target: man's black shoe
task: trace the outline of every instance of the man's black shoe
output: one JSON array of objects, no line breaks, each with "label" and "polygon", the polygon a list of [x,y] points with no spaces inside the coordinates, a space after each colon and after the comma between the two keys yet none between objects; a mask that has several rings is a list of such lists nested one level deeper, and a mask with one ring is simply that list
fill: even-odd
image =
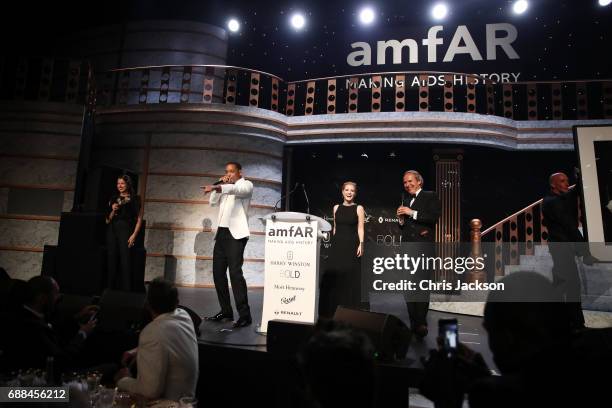
[{"label": "man's black shoe", "polygon": [[223,312],[219,312],[213,316],[206,317],[205,320],[209,321],[220,322],[226,321],[233,320],[233,316],[231,315],[224,314]]},{"label": "man's black shoe", "polygon": [[587,255],[583,256],[583,263],[588,266],[592,266],[595,263],[600,263],[601,261],[597,258],[591,255]]},{"label": "man's black shoe", "polygon": [[252,324],[252,319],[249,315],[249,317],[240,317],[233,325],[234,328],[239,328],[248,326]]}]

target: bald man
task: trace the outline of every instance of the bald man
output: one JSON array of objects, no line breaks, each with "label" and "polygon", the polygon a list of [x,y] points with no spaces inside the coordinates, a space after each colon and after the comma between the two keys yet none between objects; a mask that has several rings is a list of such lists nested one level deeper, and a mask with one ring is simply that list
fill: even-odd
[{"label": "bald man", "polygon": [[578,209],[578,188],[570,188],[568,176],[560,171],[549,176],[549,183],[550,189],[549,193],[544,199],[542,204],[543,220],[548,230],[549,250],[553,259],[553,282],[560,292],[566,302],[570,323],[575,330],[584,328],[584,318],[581,305],[581,287],[579,274],[575,260],[576,256],[584,255],[584,262],[590,264],[595,259],[581,248],[584,238],[578,228],[579,224]]}]

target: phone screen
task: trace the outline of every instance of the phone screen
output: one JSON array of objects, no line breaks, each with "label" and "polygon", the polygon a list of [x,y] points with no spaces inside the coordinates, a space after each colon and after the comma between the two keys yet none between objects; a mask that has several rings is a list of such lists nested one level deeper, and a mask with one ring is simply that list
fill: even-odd
[{"label": "phone screen", "polygon": [[439,336],[443,342],[443,348],[450,353],[455,351],[457,349],[459,340],[458,335],[458,323],[456,319],[440,319],[439,322]]}]

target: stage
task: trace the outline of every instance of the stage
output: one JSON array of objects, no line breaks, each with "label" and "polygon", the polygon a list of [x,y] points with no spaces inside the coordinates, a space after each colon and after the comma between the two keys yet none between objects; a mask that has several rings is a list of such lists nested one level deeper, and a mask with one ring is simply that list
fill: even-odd
[{"label": "stage", "polygon": [[[457,318],[460,326],[459,331],[460,341],[484,356],[486,362],[491,368],[495,367],[489,350],[486,333],[482,325],[482,318],[478,317],[431,311],[428,313],[429,335],[422,341],[412,340],[405,360],[396,362],[395,364],[414,369],[423,368],[419,358],[427,356],[429,349],[434,348],[437,334],[437,320],[443,318]],[[198,340],[202,346],[232,347],[266,354],[266,336],[255,332],[261,318],[263,294],[263,289],[249,289],[249,301],[253,318],[253,326],[233,330],[231,322],[219,323],[204,321],[201,326],[201,334]],[[213,315],[219,311],[216,294],[213,288],[183,288],[179,288],[180,303],[191,308],[202,317]],[[370,303],[372,311],[395,315],[408,325],[408,314],[402,297],[395,295],[378,295],[371,298]]]},{"label": "stage", "polygon": [[[228,406],[228,395],[210,394],[210,389],[225,388],[234,389],[236,380],[242,392],[232,394],[229,398],[231,406],[238,406],[244,403],[248,405],[266,398],[266,406],[298,406],[303,397],[303,391],[299,385],[299,375],[293,366],[272,356],[266,349],[266,336],[255,332],[261,318],[263,294],[263,289],[250,289],[248,294],[253,318],[253,326],[233,330],[231,322],[222,323],[202,322],[199,340],[200,366],[199,395],[207,396]],[[460,341],[481,354],[491,369],[496,369],[489,350],[486,332],[482,326],[482,317],[445,313],[430,310],[428,314],[429,334],[422,342],[413,338],[405,359],[379,364],[380,381],[378,406],[408,406],[409,392],[414,400],[414,388],[418,386],[423,368],[420,357],[426,357],[430,349],[435,348],[438,318],[456,318],[459,322],[459,335]],[[182,288],[178,290],[180,303],[192,309],[201,317],[213,315],[220,310],[214,288]],[[402,296],[378,295],[369,299],[372,311],[391,314],[408,323],[408,315]],[[247,378],[246,384],[239,378]]]}]

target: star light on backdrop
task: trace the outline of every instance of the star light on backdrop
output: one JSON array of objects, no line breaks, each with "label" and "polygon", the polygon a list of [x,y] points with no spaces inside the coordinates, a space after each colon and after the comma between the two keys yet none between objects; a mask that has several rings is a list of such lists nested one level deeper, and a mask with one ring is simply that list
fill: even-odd
[{"label": "star light on backdrop", "polygon": [[359,13],[359,18],[360,22],[364,25],[369,25],[373,23],[375,16],[374,10],[370,7],[364,7]]},{"label": "star light on backdrop", "polygon": [[441,20],[445,18],[447,16],[448,12],[448,8],[446,4],[442,3],[437,3],[439,4],[434,5],[431,12],[432,16],[435,20]]},{"label": "star light on backdrop", "polygon": [[[369,0],[357,0],[336,2],[311,0],[307,10],[282,0],[265,4],[239,0],[239,5],[231,16],[228,9],[222,7],[217,21],[226,22],[228,17],[241,16],[239,32],[229,38],[227,64],[270,72],[290,81],[367,72],[432,70],[436,71],[481,73],[510,72],[520,73],[519,81],[593,78],[612,79],[612,67],[600,57],[609,47],[612,24],[611,7],[600,7],[597,0],[590,0],[591,8],[566,0],[549,0],[527,1],[527,11],[517,15],[512,8],[521,1],[511,0],[473,0],[469,2],[456,2],[436,0],[413,0],[408,9],[398,3]],[[387,48],[386,65],[378,65],[376,60],[378,41],[414,39],[418,45],[428,37],[430,28],[437,25],[444,25],[436,36],[439,43],[435,48],[437,64],[428,64],[429,55],[426,46],[413,51],[406,46],[402,50],[401,64],[394,64],[391,48]],[[514,45],[520,58],[508,59],[499,47],[497,61],[487,62],[485,35],[486,24],[503,23],[514,25],[518,34]],[[371,48],[372,64],[356,68],[347,64],[347,56],[355,49],[350,46],[357,42],[367,43]],[[452,41],[456,40],[464,55],[456,55],[454,63],[445,63],[443,59]],[[471,39],[482,55],[482,61],[473,61],[463,41]],[[472,38],[466,37],[467,32],[457,33],[457,27],[464,25]],[[433,6],[442,6],[436,14],[441,20],[434,20]],[[408,55],[418,56],[418,63],[410,64]],[[296,15],[302,16],[297,18],[298,29],[291,22]],[[372,14],[363,11],[370,7]]]},{"label": "star light on backdrop", "polygon": [[305,20],[304,16],[300,13],[296,13],[294,14],[293,14],[290,20],[291,24],[294,29],[299,30],[303,29],[305,25]]},{"label": "star light on backdrop", "polygon": [[[107,6],[94,13],[71,6],[70,2],[42,2],[34,9],[26,2],[13,2],[11,13],[16,17],[0,27],[6,42],[4,54],[18,54],[25,48],[37,55],[47,55],[55,49],[65,47],[66,34],[142,20],[173,20],[200,22],[223,28],[228,34],[227,49],[210,55],[212,62],[270,72],[288,81],[304,80],[311,78],[346,75],[362,72],[409,71],[467,72],[471,73],[520,72],[519,81],[568,79],[591,79],[612,80],[612,65],[606,62],[612,34],[612,0],[546,0],[528,1],[528,10],[522,14],[514,14],[513,6],[517,0],[385,0],[311,0],[307,3],[290,0],[182,0],[169,7],[167,2],[155,0],[109,0]],[[513,44],[519,56],[516,60],[506,58],[503,50],[497,45],[497,61],[487,61],[487,25],[500,23],[516,27],[517,37]],[[353,67],[346,61],[354,43],[366,43],[373,62],[369,66]],[[361,22],[359,13],[367,6],[373,9],[374,21],[367,26]],[[441,20],[433,20],[432,6],[446,3],[446,16]],[[378,42],[387,43],[385,65],[377,64]],[[452,63],[443,62],[452,43],[459,52]],[[421,41],[430,39],[429,30],[439,25],[443,27],[426,46]],[[302,18],[297,21],[302,28],[294,28],[290,18],[299,13]],[[228,25],[230,19],[237,19],[238,31],[234,33]],[[401,54],[400,63],[393,63],[394,53]],[[409,55],[418,59],[418,63],[409,63]],[[477,49],[483,60],[474,61]],[[490,35],[501,40],[502,32]],[[32,36],[33,26],[41,34]],[[401,50],[393,51],[404,42]]]},{"label": "star light on backdrop", "polygon": [[228,21],[227,26],[229,30],[229,31],[234,33],[239,31],[240,27],[239,21],[234,18],[233,18]]},{"label": "star light on backdrop", "polygon": [[525,0],[519,0],[514,2],[513,7],[513,12],[516,14],[522,14],[527,10],[529,5],[527,1]]}]

